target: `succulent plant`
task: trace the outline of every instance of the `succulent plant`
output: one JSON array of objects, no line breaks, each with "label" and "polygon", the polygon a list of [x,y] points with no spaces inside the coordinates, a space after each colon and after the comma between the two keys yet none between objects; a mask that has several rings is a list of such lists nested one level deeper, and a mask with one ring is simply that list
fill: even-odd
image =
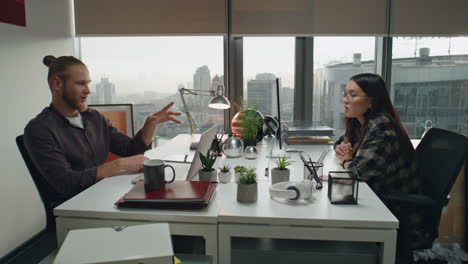
[{"label": "succulent plant", "polygon": [[277,166],[278,169],[281,170],[286,170],[287,168],[287,167],[291,165],[293,161],[289,160],[289,158],[285,156],[283,156],[276,158],[274,161]]},{"label": "succulent plant", "polygon": [[209,149],[205,157],[202,153],[199,153],[199,155],[202,165],[202,170],[205,171],[213,171],[213,166],[216,160],[217,156],[218,155],[214,152],[210,153]]},{"label": "succulent plant", "polygon": [[254,184],[256,183],[256,179],[257,175],[255,170],[257,169],[253,168],[251,169],[247,169],[244,173],[243,171],[239,179],[239,184]]},{"label": "succulent plant", "polygon": [[235,166],[234,169],[235,172],[238,173],[242,173],[248,170],[247,169],[247,168],[243,166]]},{"label": "succulent plant", "polygon": [[230,166],[225,164],[224,166],[223,164],[223,166],[219,168],[221,172],[226,173],[230,172],[231,167]]}]

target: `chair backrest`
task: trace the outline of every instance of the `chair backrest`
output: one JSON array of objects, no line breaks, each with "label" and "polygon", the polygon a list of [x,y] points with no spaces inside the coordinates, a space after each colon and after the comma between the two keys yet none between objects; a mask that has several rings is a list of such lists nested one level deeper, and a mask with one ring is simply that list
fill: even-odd
[{"label": "chair backrest", "polygon": [[419,165],[419,173],[423,180],[423,193],[431,198],[440,206],[445,206],[447,202],[447,197],[460,171],[468,157],[468,137],[449,131],[437,128],[432,128],[424,137],[416,149],[416,154]]},{"label": "chair backrest", "polygon": [[[94,109],[100,112],[104,116],[109,119],[113,126],[126,135],[133,137],[134,135],[133,109],[133,104],[102,104],[100,105],[88,105],[89,107]],[[108,157],[106,161],[112,161],[121,157],[113,153],[109,152]]]},{"label": "chair backrest", "polygon": [[25,146],[24,141],[23,135],[21,135],[16,137],[16,141],[17,145],[25,163],[34,182],[38,191],[45,208],[47,224],[46,229],[50,231],[55,230],[55,219],[53,214],[54,202],[52,196],[55,192],[42,176],[35,166]]}]

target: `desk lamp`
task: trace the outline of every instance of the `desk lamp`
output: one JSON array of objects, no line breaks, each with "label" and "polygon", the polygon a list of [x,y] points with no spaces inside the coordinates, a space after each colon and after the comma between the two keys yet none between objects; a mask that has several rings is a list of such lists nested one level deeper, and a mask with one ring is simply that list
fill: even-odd
[{"label": "desk lamp", "polygon": [[[188,109],[184,96],[184,94],[210,96],[214,97],[209,102],[208,106],[213,109],[222,109],[222,110],[230,108],[230,103],[228,99],[224,95],[224,89],[223,85],[218,85],[216,91],[212,90],[213,89],[207,90],[201,90],[184,88],[184,87],[179,88],[179,91],[184,108],[184,111],[187,116],[188,121],[190,130],[190,134],[193,135],[196,130],[196,126],[192,116]],[[192,143],[191,148],[192,149],[196,148]]]}]

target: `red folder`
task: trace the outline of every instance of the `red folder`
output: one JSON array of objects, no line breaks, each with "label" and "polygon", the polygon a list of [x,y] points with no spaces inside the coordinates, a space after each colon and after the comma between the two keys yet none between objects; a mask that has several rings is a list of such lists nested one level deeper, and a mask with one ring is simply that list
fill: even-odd
[{"label": "red folder", "polygon": [[143,208],[184,209],[199,209],[205,207],[209,204],[217,185],[215,182],[201,181],[175,181],[165,185],[165,188],[149,192],[145,192],[144,185],[144,181],[138,181],[133,188],[114,204],[120,207]]}]

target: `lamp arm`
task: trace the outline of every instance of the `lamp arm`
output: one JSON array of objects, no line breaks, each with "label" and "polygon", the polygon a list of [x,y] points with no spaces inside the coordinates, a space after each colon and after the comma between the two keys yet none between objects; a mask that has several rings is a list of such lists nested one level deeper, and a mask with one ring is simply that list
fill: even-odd
[{"label": "lamp arm", "polygon": [[215,91],[211,89],[209,90],[192,89],[182,88],[184,87],[180,88],[179,89],[179,93],[180,91],[181,95],[184,93],[188,93],[194,95],[204,95],[213,96],[215,95]]},{"label": "lamp arm", "polygon": [[195,123],[192,116],[189,111],[183,94],[184,94],[184,90],[187,90],[184,88],[180,88],[179,91],[184,108],[185,114],[187,115],[187,119],[189,124],[190,132],[191,135],[195,133],[196,129]]}]

